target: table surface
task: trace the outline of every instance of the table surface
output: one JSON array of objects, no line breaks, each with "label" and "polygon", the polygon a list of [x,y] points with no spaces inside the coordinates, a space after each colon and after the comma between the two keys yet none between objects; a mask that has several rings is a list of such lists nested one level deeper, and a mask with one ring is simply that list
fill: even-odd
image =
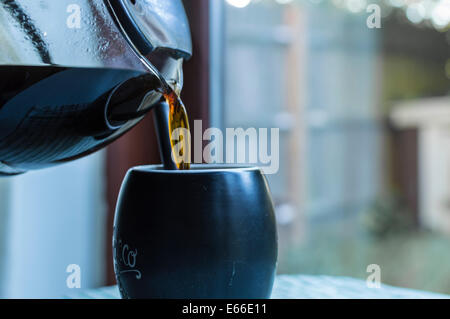
[{"label": "table surface", "polygon": [[[379,288],[369,288],[365,281],[347,277],[318,276],[308,275],[278,275],[275,281],[271,299],[333,299],[337,298],[376,299],[390,298],[401,299],[411,299],[450,298],[450,295],[446,295],[416,290],[411,289],[394,287],[382,284]],[[97,289],[85,290],[77,290],[65,297],[75,299],[116,299],[120,298],[119,292],[117,286],[110,286]]]}]

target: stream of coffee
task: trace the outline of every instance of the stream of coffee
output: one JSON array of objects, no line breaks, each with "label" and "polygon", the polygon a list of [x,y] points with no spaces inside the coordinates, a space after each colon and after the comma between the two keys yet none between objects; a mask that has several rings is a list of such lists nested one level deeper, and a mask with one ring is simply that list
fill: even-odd
[{"label": "stream of coffee", "polygon": [[183,129],[189,131],[189,122],[185,106],[179,96],[173,89],[168,92],[164,93],[164,97],[169,106],[168,120],[169,138],[170,138],[171,152],[177,168],[181,170],[185,170],[190,169],[190,161],[185,159],[190,159],[191,144],[189,137],[183,134],[175,134],[176,130]]}]

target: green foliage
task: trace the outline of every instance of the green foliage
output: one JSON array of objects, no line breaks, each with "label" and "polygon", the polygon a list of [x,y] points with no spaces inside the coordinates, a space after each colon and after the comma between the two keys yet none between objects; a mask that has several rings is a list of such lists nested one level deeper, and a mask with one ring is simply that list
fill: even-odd
[{"label": "green foliage", "polygon": [[384,196],[376,200],[368,207],[366,211],[361,214],[361,219],[362,225],[366,233],[375,238],[382,238],[386,236],[394,235],[411,231],[414,229],[414,218],[413,213],[408,210],[402,203],[398,196],[392,195],[388,196]]},{"label": "green foliage", "polygon": [[450,93],[450,80],[446,75],[445,66],[438,63],[428,63],[412,58],[404,56],[386,56],[384,60],[383,91],[383,101],[391,101],[432,96],[441,96]]}]

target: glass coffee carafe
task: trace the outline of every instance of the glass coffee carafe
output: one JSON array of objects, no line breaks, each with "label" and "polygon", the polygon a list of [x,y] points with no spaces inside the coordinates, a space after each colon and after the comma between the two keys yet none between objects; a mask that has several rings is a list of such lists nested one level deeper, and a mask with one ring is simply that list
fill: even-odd
[{"label": "glass coffee carafe", "polygon": [[19,174],[31,169],[38,169],[82,157],[96,151],[120,136],[139,122],[142,118],[161,98],[161,86],[168,83],[178,91],[182,88],[182,62],[192,54],[189,27],[181,0],[42,0],[38,1],[20,0],[1,0],[0,5],[0,175],[10,175]]}]

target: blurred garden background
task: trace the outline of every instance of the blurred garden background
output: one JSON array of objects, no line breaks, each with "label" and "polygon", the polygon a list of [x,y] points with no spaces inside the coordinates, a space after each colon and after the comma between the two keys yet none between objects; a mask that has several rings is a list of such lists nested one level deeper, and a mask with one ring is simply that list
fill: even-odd
[{"label": "blurred garden background", "polygon": [[[408,0],[367,1],[363,0],[227,0],[225,7],[224,88],[223,127],[279,127],[281,132],[280,172],[268,178],[276,200],[280,239],[279,273],[324,274],[368,278],[367,265],[378,264],[381,268],[381,281],[387,284],[446,293],[450,291],[450,0]],[[370,23],[380,13],[379,28]]]}]

